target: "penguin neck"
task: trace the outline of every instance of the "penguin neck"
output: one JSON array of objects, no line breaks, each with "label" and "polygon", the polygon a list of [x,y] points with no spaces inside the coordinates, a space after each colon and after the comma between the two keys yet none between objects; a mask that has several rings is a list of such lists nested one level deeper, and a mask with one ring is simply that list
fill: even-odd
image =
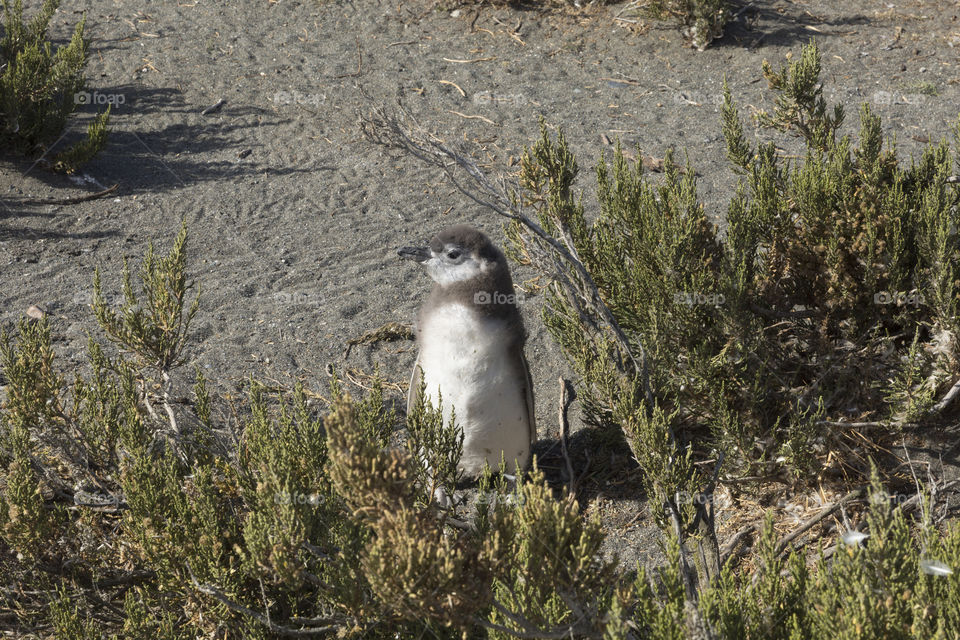
[{"label": "penguin neck", "polygon": [[482,274],[469,280],[451,283],[445,285],[435,284],[428,300],[427,307],[437,307],[449,304],[461,305],[486,318],[499,319],[522,324],[516,302],[516,297],[511,277],[506,270],[498,269],[491,273]]}]

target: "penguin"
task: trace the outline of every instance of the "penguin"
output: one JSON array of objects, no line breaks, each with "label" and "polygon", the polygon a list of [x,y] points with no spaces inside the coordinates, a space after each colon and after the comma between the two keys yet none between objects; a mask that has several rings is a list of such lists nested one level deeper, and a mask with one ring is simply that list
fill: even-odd
[{"label": "penguin", "polygon": [[412,374],[407,401],[408,413],[414,407],[422,380],[426,397],[436,407],[441,399],[444,422],[448,424],[452,410],[457,425],[463,432],[463,454],[458,468],[465,477],[477,478],[485,465],[496,471],[504,460],[507,474],[516,474],[528,465],[536,435],[533,389],[529,368],[524,352],[526,334],[505,255],[483,233],[468,225],[455,225],[441,231],[433,237],[427,247],[405,247],[398,250],[399,256],[420,263],[434,282],[433,289],[418,313],[417,340],[419,352]]}]

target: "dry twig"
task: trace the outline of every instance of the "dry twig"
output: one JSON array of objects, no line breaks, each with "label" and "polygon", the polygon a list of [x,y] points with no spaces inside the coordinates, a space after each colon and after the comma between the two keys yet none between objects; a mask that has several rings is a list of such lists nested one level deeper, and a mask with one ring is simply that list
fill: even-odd
[{"label": "dry twig", "polygon": [[197,581],[188,561],[186,565],[192,583],[197,590],[213,598],[231,610],[253,619],[257,621],[274,633],[291,637],[304,637],[318,635],[328,635],[350,621],[333,618],[296,619],[302,626],[297,628],[280,625],[272,622],[269,618],[269,614],[263,615],[232,600],[217,588],[211,585],[202,584]]},{"label": "dry twig", "polygon": [[574,494],[575,488],[574,482],[575,477],[568,451],[567,443],[569,428],[569,422],[567,416],[567,411],[570,403],[568,382],[561,376],[559,379],[561,390],[559,409],[560,435],[562,448],[562,452],[565,462],[568,475],[568,486],[570,494]]},{"label": "dry twig", "polygon": [[460,86],[455,83],[451,81],[442,80],[438,80],[438,83],[447,85],[452,86],[458,90],[462,97],[466,97],[466,93]]},{"label": "dry twig", "polygon": [[119,185],[118,183],[106,189],[94,193],[62,199],[50,199],[28,200],[22,201],[20,205],[67,205],[76,204],[104,197],[113,193],[118,189]]},{"label": "dry twig", "polygon": [[499,124],[483,116],[479,115],[469,115],[453,110],[447,110],[449,112],[466,119],[479,119],[491,125],[495,126],[499,126]]}]

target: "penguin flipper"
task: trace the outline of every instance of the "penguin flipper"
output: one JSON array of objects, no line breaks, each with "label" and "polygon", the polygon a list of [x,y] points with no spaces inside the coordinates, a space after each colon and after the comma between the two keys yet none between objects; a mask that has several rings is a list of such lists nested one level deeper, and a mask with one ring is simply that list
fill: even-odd
[{"label": "penguin flipper", "polygon": [[408,416],[416,406],[417,398],[423,378],[423,372],[420,364],[421,356],[419,352],[412,372],[408,390],[406,411]]},{"label": "penguin flipper", "polygon": [[528,429],[531,448],[537,440],[536,420],[533,389],[533,384],[527,360],[523,352],[519,352],[519,365],[523,373],[523,378],[525,384],[522,390],[526,405]]}]

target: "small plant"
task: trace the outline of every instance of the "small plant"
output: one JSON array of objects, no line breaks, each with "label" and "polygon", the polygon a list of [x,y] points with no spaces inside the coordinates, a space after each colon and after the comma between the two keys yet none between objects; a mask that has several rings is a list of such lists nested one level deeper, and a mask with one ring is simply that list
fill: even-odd
[{"label": "small plant", "polygon": [[[69,44],[58,48],[54,54],[47,36],[48,23],[59,6],[59,0],[46,0],[32,20],[24,22],[22,0],[2,0],[4,38],[0,43],[0,138],[6,146],[22,154],[44,157],[59,141],[70,117],[77,108],[77,98],[83,91],[85,83],[83,72],[86,63],[87,43],[84,37],[85,17],[78,23]],[[72,172],[95,156],[105,145],[109,115],[109,107],[89,125],[86,138],[53,157],[48,166],[57,170]]]},{"label": "small plant", "polygon": [[[187,230],[184,220],[169,256],[157,257],[151,242],[139,273],[141,284],[139,295],[134,289],[129,266],[125,260],[123,274],[123,301],[118,311],[108,305],[103,294],[99,269],[95,270],[93,308],[97,321],[109,339],[135,360],[137,370],[152,369],[161,377],[162,403],[169,427],[178,442],[182,433],[170,400],[171,371],[184,363],[184,350],[188,342],[190,325],[199,307],[199,292],[187,308],[187,294],[192,285],[186,281],[186,252]],[[152,378],[138,376],[143,392],[143,401],[152,414],[151,401],[147,390],[152,384]]]},{"label": "small plant", "polygon": [[704,51],[713,40],[722,37],[724,28],[731,17],[730,5],[726,0],[653,0],[640,5],[655,19],[676,21],[680,24],[683,35],[697,51]]},{"label": "small plant", "polygon": [[416,396],[416,401],[407,417],[407,422],[409,437],[406,443],[409,453],[418,461],[417,468],[418,483],[424,490],[422,498],[429,503],[436,498],[448,498],[454,494],[456,486],[461,477],[457,467],[462,456],[464,435],[462,430],[456,427],[455,410],[451,412],[449,422],[444,424],[442,410],[442,405],[434,408],[424,392],[426,388],[425,383],[421,380],[421,386]]},{"label": "small plant", "polygon": [[[772,90],[777,91],[775,112],[772,116],[762,111],[757,117],[762,125],[783,130],[794,130],[816,149],[825,150],[836,143],[835,134],[844,121],[844,110],[842,105],[835,105],[832,115],[828,114],[826,102],[822,95],[821,72],[821,58],[818,47],[812,44],[803,48],[798,60],[774,72],[768,61],[764,60],[762,64],[763,74]],[[729,105],[725,102],[725,109],[729,110]]]},{"label": "small plant", "polygon": [[118,313],[107,304],[103,295],[99,269],[95,272],[93,309],[99,323],[110,339],[139,360],[142,365],[156,368],[160,373],[167,373],[184,362],[184,347],[188,341],[190,324],[199,307],[199,293],[188,307],[186,297],[190,286],[186,278],[186,251],[187,229],[184,221],[174,243],[171,253],[165,257],[156,257],[151,242],[139,273],[142,284],[140,295],[134,290],[129,266],[124,262],[123,283],[123,303]]}]

